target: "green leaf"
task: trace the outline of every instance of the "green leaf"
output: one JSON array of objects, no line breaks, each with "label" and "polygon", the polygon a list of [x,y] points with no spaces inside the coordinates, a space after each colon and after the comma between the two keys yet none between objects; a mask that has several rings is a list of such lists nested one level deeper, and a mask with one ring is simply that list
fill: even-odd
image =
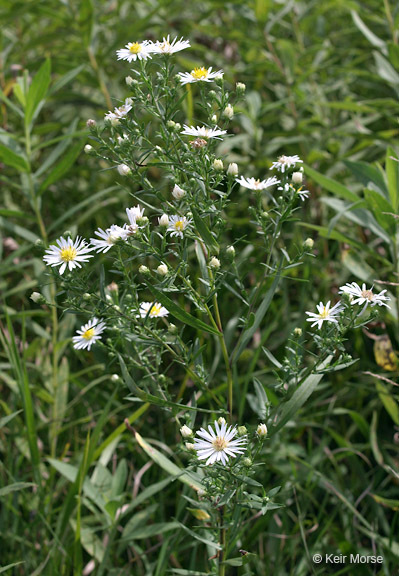
[{"label": "green leaf", "polygon": [[191,213],[192,211],[194,221],[198,232],[205,243],[208,249],[217,254],[219,254],[219,245],[210,231],[204,221],[199,215],[196,210],[192,206]]},{"label": "green leaf", "polygon": [[0,497],[9,494],[9,493],[21,490],[35,486],[36,486],[36,484],[29,482],[17,482],[0,489]]},{"label": "green leaf", "polygon": [[203,486],[198,475],[191,472],[188,472],[181,469],[164,455],[151,445],[135,430],[135,437],[137,442],[150,458],[164,470],[169,474],[184,483],[188,485],[196,491],[203,490]]},{"label": "green leaf", "polygon": [[359,202],[359,197],[348,189],[339,183],[323,175],[304,164],[305,169],[305,173],[316,182],[325,189],[345,199],[354,202]]},{"label": "green leaf", "polygon": [[27,159],[22,155],[17,153],[2,143],[0,141],[0,161],[7,165],[17,169],[18,171],[23,172],[28,172],[30,168]]},{"label": "green leaf", "polygon": [[360,182],[366,187],[378,191],[388,200],[389,196],[383,172],[379,165],[375,166],[369,164],[365,162],[357,161],[351,161],[345,160],[344,163]]},{"label": "green leaf", "polygon": [[77,158],[80,154],[82,150],[82,143],[80,140],[71,146],[61,160],[55,167],[47,177],[40,187],[39,194],[41,194],[50,186],[56,182],[64,176],[69,170],[75,162]]},{"label": "green leaf", "polygon": [[398,188],[399,184],[399,160],[394,150],[390,147],[388,147],[386,155],[386,163],[385,168],[387,176],[389,196],[395,213],[397,214],[399,209],[399,192]]},{"label": "green leaf", "polygon": [[170,522],[168,523],[156,523],[136,529],[130,537],[135,540],[147,538],[158,535],[163,534],[172,530],[176,530],[180,528],[180,522]]},{"label": "green leaf", "polygon": [[18,410],[18,411],[3,417],[0,420],[0,429],[7,425],[8,423],[9,422],[13,420],[16,416],[22,412],[22,410]]},{"label": "green leaf", "polygon": [[360,17],[356,12],[352,10],[351,13],[354,24],[373,46],[379,48],[382,52],[387,53],[387,48],[386,43],[374,34],[366,25]]},{"label": "green leaf", "polygon": [[388,389],[379,379],[376,383],[376,387],[379,394],[380,399],[391,418],[396,425],[399,426],[399,406],[395,399],[390,393]]},{"label": "green leaf", "polygon": [[393,237],[396,232],[396,221],[392,206],[389,203],[382,195],[375,191],[366,189],[364,191],[364,195],[367,205],[373,214],[379,225],[388,233],[390,237]]},{"label": "green leaf", "polygon": [[[324,374],[317,373],[309,375],[301,385],[295,391],[289,400],[282,405],[282,409],[276,420],[277,422],[275,426],[269,426],[269,432],[271,436],[284,427],[287,422],[296,414],[305,403],[314,391],[321,380]],[[333,356],[328,356],[321,367],[327,367]],[[274,418],[271,419],[273,422]]]},{"label": "green leaf", "polygon": [[267,20],[270,11],[272,7],[272,1],[270,0],[255,0],[255,15],[257,19],[260,23],[265,24]]},{"label": "green leaf", "polygon": [[377,68],[377,72],[380,77],[396,88],[399,88],[399,75],[388,61],[377,51],[373,51],[373,54]]},{"label": "green leaf", "polygon": [[42,100],[45,98],[48,90],[51,78],[51,63],[49,59],[46,59],[34,77],[28,93],[25,111],[25,121],[26,125],[30,124],[34,117]]},{"label": "green leaf", "polygon": [[81,0],[79,12],[78,17],[78,22],[80,30],[81,30],[83,43],[86,48],[90,45],[91,41],[94,22],[94,7],[93,0]]},{"label": "green leaf", "polygon": [[18,561],[20,562],[13,563],[6,566],[0,567],[0,574],[5,572],[10,569],[21,564],[25,563],[25,561]]},{"label": "green leaf", "polygon": [[159,290],[154,286],[147,282],[147,286],[154,296],[162,305],[166,307],[170,314],[185,324],[189,325],[195,329],[205,331],[209,333],[218,335],[219,333],[217,329],[207,324],[191,315],[173,301],[163,292]]}]

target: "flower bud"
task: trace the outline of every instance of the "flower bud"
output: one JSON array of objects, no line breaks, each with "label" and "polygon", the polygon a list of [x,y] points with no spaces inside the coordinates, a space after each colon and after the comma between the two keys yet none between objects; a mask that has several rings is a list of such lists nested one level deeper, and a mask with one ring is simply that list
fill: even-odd
[{"label": "flower bud", "polygon": [[176,324],[175,326],[172,322],[171,324],[169,324],[168,328],[168,332],[171,334],[176,334],[177,330]]},{"label": "flower bud", "polygon": [[131,169],[125,164],[121,164],[117,166],[117,170],[120,175],[122,176],[126,176],[130,174],[131,174]]},{"label": "flower bud", "polygon": [[115,292],[117,293],[119,289],[118,286],[119,285],[115,282],[113,280],[108,286],[107,284],[106,289],[110,292]]},{"label": "flower bud", "polygon": [[142,264],[139,268],[139,273],[143,274],[145,275],[149,273],[149,268],[147,266],[143,265]]},{"label": "flower bud", "polygon": [[217,93],[213,90],[209,91],[208,94],[209,98],[213,99],[214,98],[217,96]]},{"label": "flower bud", "polygon": [[195,445],[192,443],[186,443],[185,445],[187,450],[194,451],[195,451]]},{"label": "flower bud", "polygon": [[118,374],[113,374],[111,377],[111,381],[114,382],[114,383],[119,381],[120,379],[120,378]]},{"label": "flower bud", "polygon": [[172,194],[172,195],[176,200],[180,200],[186,196],[186,191],[176,184],[175,185],[173,189]]},{"label": "flower bud", "polygon": [[43,304],[47,301],[46,300],[42,294],[38,292],[33,292],[30,297],[33,302],[37,304]]},{"label": "flower bud", "polygon": [[182,126],[181,125],[180,123],[175,123],[175,127],[174,128],[176,132],[179,132],[180,131]]},{"label": "flower bud", "polygon": [[228,246],[226,250],[226,253],[232,260],[235,256],[236,252],[234,246]]},{"label": "flower bud", "polygon": [[244,83],[238,82],[236,84],[236,92],[239,94],[244,94],[246,90],[246,85]]},{"label": "flower bud", "polygon": [[96,127],[96,121],[93,119],[88,119],[86,123],[86,126],[91,129],[92,128]]},{"label": "flower bud", "polygon": [[232,105],[230,104],[228,104],[224,110],[223,112],[223,116],[228,119],[232,119],[234,115],[234,109]]},{"label": "flower bud", "polygon": [[221,264],[219,259],[213,256],[209,263],[209,266],[214,269],[216,270],[219,269]]},{"label": "flower bud", "polygon": [[232,177],[236,177],[238,174],[239,173],[238,166],[237,164],[233,162],[234,163],[230,163],[227,170],[227,175]]},{"label": "flower bud", "polygon": [[44,245],[43,240],[39,238],[35,241],[35,246],[38,247],[43,247]]},{"label": "flower bud", "polygon": [[173,129],[175,128],[176,124],[173,120],[169,120],[167,123],[167,127]]},{"label": "flower bud", "polygon": [[293,333],[294,337],[299,338],[302,336],[302,329],[298,327],[294,329]]},{"label": "flower bud", "polygon": [[191,428],[190,429],[187,425],[183,425],[180,429],[180,432],[183,438],[190,438],[193,436],[193,432]]},{"label": "flower bud", "polygon": [[91,154],[93,151],[94,150],[92,146],[88,144],[84,146],[84,152],[87,154]]},{"label": "flower bud", "polygon": [[169,218],[167,214],[163,214],[159,219],[159,226],[164,227],[170,226],[169,225]]},{"label": "flower bud", "polygon": [[304,242],[303,246],[304,246],[305,249],[310,250],[313,248],[314,244],[314,242],[312,238],[307,238]]},{"label": "flower bud", "polygon": [[220,159],[215,159],[213,163],[213,168],[217,171],[222,171],[223,169],[223,161]]},{"label": "flower bud", "polygon": [[92,295],[91,294],[86,292],[87,293],[84,293],[82,297],[84,301],[90,301],[92,297]]},{"label": "flower bud", "polygon": [[249,467],[253,466],[252,465],[252,460],[249,458],[247,457],[243,459],[243,462],[244,466]]},{"label": "flower bud", "polygon": [[218,116],[214,114],[213,116],[212,114],[211,121],[212,123],[217,124],[218,118],[216,117]]},{"label": "flower bud", "polygon": [[260,423],[257,428],[256,433],[258,436],[259,437],[264,437],[266,436],[268,431],[267,428],[266,424],[262,423]]},{"label": "flower bud", "polygon": [[219,425],[222,425],[227,423],[224,417],[219,417],[218,421],[217,421]]},{"label": "flower bud", "polygon": [[237,429],[238,434],[239,436],[243,436],[247,434],[247,428],[244,426],[239,426]]},{"label": "flower bud", "polygon": [[303,180],[303,174],[304,173],[296,171],[298,172],[293,172],[292,177],[292,182],[295,184],[301,184]]},{"label": "flower bud", "polygon": [[160,264],[157,268],[158,275],[159,274],[163,276],[166,276],[168,273],[168,269],[167,265],[163,264]]},{"label": "flower bud", "polygon": [[138,83],[136,79],[135,81],[131,76],[127,76],[125,79],[127,86],[132,87],[133,85]]}]

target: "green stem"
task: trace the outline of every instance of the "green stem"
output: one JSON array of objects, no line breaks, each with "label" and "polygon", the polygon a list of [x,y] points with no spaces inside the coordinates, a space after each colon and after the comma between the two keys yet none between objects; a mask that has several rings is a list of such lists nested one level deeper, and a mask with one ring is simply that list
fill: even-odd
[{"label": "green stem", "polygon": [[226,552],[226,530],[224,526],[223,509],[222,507],[220,510],[220,544],[222,548],[219,555],[219,576],[225,576],[225,564],[224,564]]}]

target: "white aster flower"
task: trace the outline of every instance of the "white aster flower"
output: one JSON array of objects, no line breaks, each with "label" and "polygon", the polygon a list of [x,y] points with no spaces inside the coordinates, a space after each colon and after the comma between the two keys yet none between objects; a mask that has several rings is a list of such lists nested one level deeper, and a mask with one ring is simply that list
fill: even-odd
[{"label": "white aster flower", "polygon": [[274,162],[273,163],[270,169],[276,169],[282,173],[284,173],[286,169],[293,167],[298,163],[303,163],[303,162],[299,157],[298,155],[291,156],[287,156],[283,155],[278,158],[278,161]]},{"label": "white aster flower", "polygon": [[89,254],[93,249],[83,239],[78,236],[73,242],[69,236],[66,240],[62,237],[56,241],[59,246],[51,245],[45,252],[43,259],[46,264],[52,266],[61,266],[59,271],[62,276],[67,266],[70,271],[77,267],[81,268],[81,262],[85,262],[94,255]]},{"label": "white aster flower", "polygon": [[177,41],[177,37],[170,43],[170,37],[168,34],[167,38],[164,37],[162,41],[157,41],[153,46],[153,52],[159,54],[165,54],[169,55],[180,51],[190,47],[190,42],[187,40],[183,40],[183,38]]},{"label": "white aster flower", "polygon": [[259,179],[251,178],[245,178],[242,176],[238,179],[237,177],[236,181],[242,186],[249,189],[256,190],[263,190],[275,185],[281,182],[274,176],[265,180],[260,181]]},{"label": "white aster flower", "polygon": [[146,318],[148,314],[149,318],[165,317],[169,314],[168,310],[159,303],[157,302],[144,302],[140,304],[139,313],[136,317]]},{"label": "white aster flower", "polygon": [[208,82],[218,79],[223,77],[223,70],[212,72],[212,67],[209,68],[201,67],[199,68],[194,68],[191,72],[179,73],[178,75],[182,84],[193,83],[201,81]]},{"label": "white aster flower", "polygon": [[95,317],[76,331],[78,335],[73,337],[72,339],[74,343],[73,347],[76,349],[87,349],[90,351],[91,346],[96,343],[97,340],[101,339],[101,333],[105,330],[106,326],[105,322],[102,321],[102,319],[98,319]]},{"label": "white aster flower", "polygon": [[138,205],[131,208],[126,208],[126,212],[129,222],[129,223],[126,227],[127,235],[129,236],[133,234],[136,234],[140,227],[136,220],[143,218],[144,210]]},{"label": "white aster flower", "polygon": [[296,192],[298,194],[302,201],[303,201],[309,197],[310,193],[308,190],[303,190],[301,186]]},{"label": "white aster flower", "polygon": [[186,229],[191,223],[193,219],[187,219],[185,216],[173,215],[169,217],[169,225],[166,232],[170,232],[172,237],[175,236],[180,236],[180,238],[183,238],[183,233]]},{"label": "white aster flower", "polygon": [[98,253],[103,252],[105,253],[120,239],[126,240],[127,236],[126,229],[114,224],[107,228],[104,232],[104,230],[100,228],[94,233],[101,239],[91,238],[91,244]]},{"label": "white aster flower", "polygon": [[210,465],[216,462],[220,462],[225,466],[228,462],[229,457],[235,458],[237,454],[241,454],[245,451],[246,435],[234,440],[233,438],[237,435],[237,428],[231,426],[227,427],[226,421],[220,424],[216,420],[214,423],[215,431],[209,424],[208,431],[202,428],[196,433],[201,439],[195,438],[194,443],[199,460],[206,460],[206,465]]},{"label": "white aster flower", "polygon": [[377,294],[373,294],[373,287],[367,290],[365,282],[363,283],[361,288],[356,282],[352,282],[340,287],[339,293],[341,294],[345,293],[350,295],[352,297],[351,304],[365,304],[365,308],[370,304],[372,307],[376,305],[383,306],[390,308],[385,302],[391,299],[385,294],[388,290],[384,290]]},{"label": "white aster flower", "polygon": [[115,107],[114,112],[109,111],[105,116],[105,120],[109,122],[114,126],[118,124],[120,120],[124,118],[132,108],[132,99],[127,97],[124,104],[119,107]]},{"label": "white aster flower", "polygon": [[338,323],[337,317],[338,317],[343,308],[343,307],[340,301],[331,308],[330,307],[330,301],[328,301],[325,307],[321,301],[317,306],[318,313],[308,312],[307,310],[306,314],[310,317],[305,320],[313,323],[310,327],[317,325],[320,330],[324,321],[335,323]]},{"label": "white aster flower", "polygon": [[208,139],[213,138],[221,139],[220,137],[228,132],[225,130],[220,130],[217,126],[213,129],[205,127],[190,127],[184,124],[184,130],[180,132],[182,134],[194,136],[196,137]]},{"label": "white aster flower", "polygon": [[151,57],[151,53],[154,52],[154,46],[151,42],[147,41],[140,42],[130,42],[123,48],[116,51],[119,60],[127,60],[129,63],[138,59],[141,60],[145,60]]}]

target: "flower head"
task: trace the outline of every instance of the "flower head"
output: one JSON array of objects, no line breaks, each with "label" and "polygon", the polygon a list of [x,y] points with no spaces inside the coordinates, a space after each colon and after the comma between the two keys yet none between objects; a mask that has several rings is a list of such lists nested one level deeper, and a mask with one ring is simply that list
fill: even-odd
[{"label": "flower head", "polygon": [[100,228],[94,233],[101,239],[91,238],[91,244],[98,253],[102,252],[106,253],[119,239],[126,240],[127,234],[126,229],[121,227],[117,225],[112,225],[104,231],[104,230]]},{"label": "flower head", "polygon": [[129,98],[127,98],[124,104],[119,107],[115,107],[114,112],[109,111],[105,116],[105,120],[110,122],[111,124],[115,125],[119,123],[119,120],[124,118],[132,108],[132,100]]},{"label": "flower head", "polygon": [[81,268],[81,262],[85,262],[94,255],[89,254],[93,249],[83,239],[78,236],[74,241],[69,237],[66,239],[62,237],[56,241],[58,245],[51,245],[45,252],[43,259],[46,265],[55,266],[60,266],[59,274],[63,274],[67,266],[71,272],[76,267]]},{"label": "flower head", "polygon": [[225,130],[220,130],[217,126],[213,129],[205,127],[190,127],[184,124],[184,130],[180,132],[182,134],[194,136],[200,138],[208,139],[213,138],[221,139],[220,137],[228,132]]},{"label": "flower head", "polygon": [[180,80],[183,85],[189,83],[194,83],[202,81],[205,82],[209,82],[223,77],[223,70],[212,72],[212,67],[209,68],[201,67],[199,68],[195,68],[189,73],[187,72],[178,74]]},{"label": "flower head", "polygon": [[236,181],[242,186],[249,189],[256,190],[263,190],[275,185],[281,182],[274,176],[265,180],[260,181],[259,179],[257,180],[254,178],[244,178],[242,175],[239,180],[237,177]]},{"label": "flower head", "polygon": [[179,186],[176,183],[172,191],[172,195],[176,200],[180,200],[186,196],[186,191]]},{"label": "flower head", "polygon": [[339,294],[348,294],[352,297],[351,304],[365,304],[365,309],[370,304],[372,307],[376,305],[389,307],[385,302],[391,299],[385,294],[388,290],[384,290],[377,294],[373,294],[373,287],[367,290],[365,282],[363,283],[361,288],[356,282],[352,282],[340,287]]},{"label": "flower head", "polygon": [[129,63],[138,59],[141,60],[145,60],[151,57],[151,53],[154,52],[154,46],[151,42],[147,41],[140,42],[130,42],[123,48],[116,51],[119,60],[127,60]]},{"label": "flower head", "polygon": [[246,437],[245,435],[237,439],[233,440],[237,434],[237,428],[231,426],[227,427],[226,421],[220,424],[215,420],[214,425],[215,431],[209,424],[208,431],[202,428],[196,433],[201,439],[194,438],[195,447],[199,460],[206,460],[206,466],[220,461],[225,466],[228,462],[229,457],[235,458],[237,454],[241,454],[245,451]]},{"label": "flower head", "polygon": [[126,212],[129,222],[126,226],[127,235],[130,236],[137,233],[140,227],[137,221],[143,218],[144,210],[138,205],[131,208],[126,208]]},{"label": "flower head", "polygon": [[343,307],[340,301],[331,308],[330,307],[330,301],[328,301],[325,307],[321,301],[317,306],[318,313],[308,312],[305,313],[310,317],[305,320],[313,323],[311,327],[318,325],[319,330],[320,329],[324,321],[334,323],[338,323],[337,317],[338,317],[343,308]]},{"label": "flower head", "polygon": [[278,161],[274,162],[273,163],[270,169],[276,169],[282,173],[284,173],[286,169],[293,167],[298,163],[303,163],[303,162],[299,157],[298,155],[291,156],[287,156],[283,155],[278,158]]},{"label": "flower head", "polygon": [[308,190],[303,190],[303,186],[296,191],[297,195],[298,194],[302,201],[303,201],[309,197],[310,193]]},{"label": "flower head", "polygon": [[76,349],[86,349],[86,348],[90,351],[91,346],[98,340],[101,339],[101,335],[105,328],[106,328],[106,324],[102,320],[95,317],[76,331],[78,335],[73,337],[74,347]]},{"label": "flower head", "polygon": [[138,317],[145,318],[149,316],[150,318],[165,317],[169,314],[168,310],[159,303],[157,302],[144,302],[140,304]]},{"label": "flower head", "polygon": [[152,48],[154,53],[160,54],[164,54],[169,55],[180,51],[190,47],[190,42],[182,38],[178,41],[177,37],[170,43],[170,37],[168,34],[167,38],[164,37],[162,41],[158,41],[154,44]]},{"label": "flower head", "polygon": [[173,215],[169,217],[169,225],[166,232],[170,232],[172,237],[177,236],[183,238],[183,233],[186,229],[191,223],[193,219],[187,219],[185,216]]},{"label": "flower head", "polygon": [[264,437],[266,436],[268,431],[267,428],[266,424],[262,423],[260,423],[257,428],[256,433],[258,436],[259,437]]}]

